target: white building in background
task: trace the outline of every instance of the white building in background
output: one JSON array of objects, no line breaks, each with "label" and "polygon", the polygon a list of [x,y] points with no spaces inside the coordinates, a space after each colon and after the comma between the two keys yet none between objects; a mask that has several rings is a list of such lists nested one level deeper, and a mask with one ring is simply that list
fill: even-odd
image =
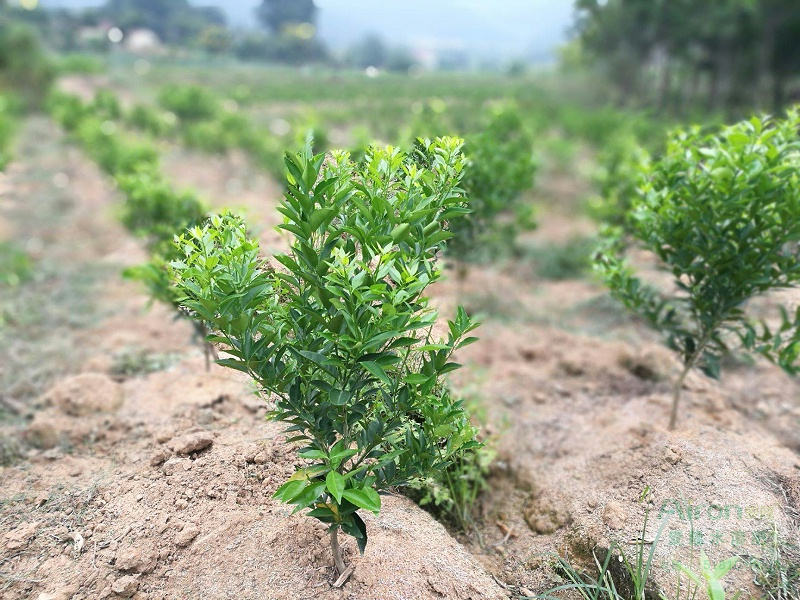
[{"label": "white building in background", "polygon": [[164,51],[164,47],[160,39],[156,33],[149,29],[133,29],[126,32],[123,42],[123,47],[129,52],[136,54],[156,54]]}]

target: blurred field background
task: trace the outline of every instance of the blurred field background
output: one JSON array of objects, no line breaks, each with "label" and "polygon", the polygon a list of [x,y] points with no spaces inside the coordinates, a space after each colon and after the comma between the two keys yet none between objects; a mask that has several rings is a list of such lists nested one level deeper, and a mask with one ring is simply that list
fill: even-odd
[{"label": "blurred field background", "polygon": [[[170,436],[200,426],[217,430],[232,445],[262,437],[262,407],[213,399],[184,410],[182,390],[229,386],[204,372],[213,350],[201,343],[205,332],[176,319],[163,265],[174,258],[173,236],[211,211],[228,207],[244,215],[266,254],[287,249],[287,238],[275,230],[286,179],[284,157],[312,140],[315,151],[344,150],[361,161],[375,143],[413,151],[416,138],[454,135],[464,139],[469,165],[462,183],[474,211],[445,252],[446,281],[435,286],[434,299],[447,317],[459,303],[482,321],[479,344],[464,353],[465,370],[453,382],[484,431],[487,452],[459,469],[460,490],[426,481],[409,494],[439,517],[508,592],[524,598],[564,582],[565,570],[542,555],[567,548],[593,570],[592,548],[607,547],[610,529],[630,539],[641,534],[641,495],[656,478],[652,507],[684,487],[690,495],[720,482],[699,465],[725,463],[726,444],[748,446],[731,432],[757,432],[758,448],[780,448],[779,472],[800,449],[797,383],[771,367],[736,355],[726,359],[732,375],[721,387],[700,377],[688,380],[694,393],[686,434],[670,437],[651,423],[663,421],[674,361],[643,322],[624,311],[591,272],[600,230],[625,224],[640,165],[664,153],[667,132],[680,127],[712,131],[723,123],[762,113],[781,115],[800,98],[800,5],[794,0],[517,0],[378,3],[361,0],[276,0],[223,2],[174,0],[0,0],[0,410],[2,479],[14,493],[0,499],[0,524],[64,522],[70,492],[84,484],[94,490],[68,521],[83,528],[103,491],[133,477]],[[34,597],[60,576],[88,599],[116,585],[126,595],[128,582],[73,578],[67,566],[40,567],[31,551],[0,562],[0,598]],[[136,401],[105,421],[80,411],[56,415],[52,386],[97,372]],[[773,598],[798,598],[797,539],[774,538],[791,586]],[[189,495],[144,490],[132,483],[125,495],[191,506],[200,527],[206,510]],[[140,597],[179,597],[158,569],[141,586]],[[753,478],[720,493],[766,503]],[[187,560],[190,577],[201,578],[205,557],[177,552],[160,562]],[[326,576],[311,570],[318,555],[294,581],[324,583]],[[33,505],[29,485],[60,503]],[[647,255],[636,258],[651,280],[660,281]],[[666,472],[686,455],[685,480]],[[773,562],[759,585],[776,591]],[[137,503],[129,497],[120,513],[134,520]]]}]

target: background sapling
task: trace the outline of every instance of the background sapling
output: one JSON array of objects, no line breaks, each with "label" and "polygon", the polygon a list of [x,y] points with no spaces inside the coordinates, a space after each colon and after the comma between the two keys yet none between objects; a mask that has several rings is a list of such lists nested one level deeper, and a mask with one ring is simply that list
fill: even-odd
[{"label": "background sapling", "polygon": [[286,217],[282,228],[295,236],[289,254],[274,256],[274,268],[264,264],[241,219],[231,215],[215,216],[184,234],[177,243],[185,257],[172,263],[181,305],[214,330],[209,339],[219,344],[228,356],[218,363],[248,373],[275,405],[270,417],[289,425],[290,441],[303,443],[298,455],[308,461],[274,495],[328,524],[335,565],[340,573],[346,570],[337,536],[340,530],[356,538],[362,553],[367,543],[367,529],[357,510],[380,511],[381,493],[446,467],[460,453],[479,446],[461,402],[452,397],[442,378],[460,366],[449,359],[455,350],[476,340],[466,335],[477,326],[461,308],[443,340],[432,333],[438,315],[424,295],[427,286],[441,277],[435,261],[450,233],[448,223],[468,212],[460,184],[465,162],[458,139],[444,138],[421,143],[416,151],[425,153],[425,169],[395,148],[369,149],[364,162],[355,165],[344,152],[313,156],[310,143],[296,156],[287,155],[288,187],[279,211]]},{"label": "background sapling", "polygon": [[670,428],[675,427],[681,390],[685,377],[695,366],[716,379],[719,375],[721,357],[737,339],[739,347],[761,354],[792,373],[800,350],[800,309],[793,316],[780,306],[780,324],[757,323],[745,312],[748,300],[768,292],[795,286],[800,279],[798,244],[800,240],[800,141],[797,135],[800,116],[793,110],[785,120],[754,118],[724,129],[719,134],[704,136],[696,129],[671,135],[664,157],[651,163],[643,162],[640,183],[625,230],[635,244],[655,255],[661,268],[671,274],[675,290],[665,293],[643,283],[623,260],[624,246],[622,228],[609,229],[605,246],[597,258],[597,266],[614,296],[647,319],[651,325],[663,333],[669,346],[679,353],[684,366],[674,386]]},{"label": "background sapling", "polygon": [[479,133],[468,138],[465,148],[470,160],[463,182],[463,187],[470,202],[471,214],[453,224],[454,239],[448,246],[448,253],[461,261],[472,261],[490,256],[506,255],[513,250],[518,232],[536,228],[532,205],[524,200],[523,193],[532,187],[537,166],[532,149],[532,139],[526,128],[518,108],[512,105],[492,106],[486,127]]}]

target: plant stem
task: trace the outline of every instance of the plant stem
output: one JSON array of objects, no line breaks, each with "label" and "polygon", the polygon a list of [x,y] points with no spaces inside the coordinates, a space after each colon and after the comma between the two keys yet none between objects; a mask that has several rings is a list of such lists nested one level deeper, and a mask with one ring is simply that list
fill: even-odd
[{"label": "plant stem", "polygon": [[713,322],[712,326],[708,328],[697,345],[689,360],[685,362],[684,369],[677,380],[673,389],[673,400],[670,421],[668,429],[671,431],[676,427],[678,406],[683,384],[686,377],[704,351],[713,333],[720,326],[722,319],[718,317]]},{"label": "plant stem", "polygon": [[677,420],[678,408],[681,393],[684,381],[689,372],[693,366],[694,362],[694,357],[685,365],[683,372],[680,375],[673,388],[673,397],[670,421],[669,424],[669,430],[671,431],[675,429]]},{"label": "plant stem", "polygon": [[331,548],[333,555],[335,567],[339,575],[343,574],[346,568],[342,555],[338,540],[338,532],[339,528],[338,526],[331,530],[330,537]]}]

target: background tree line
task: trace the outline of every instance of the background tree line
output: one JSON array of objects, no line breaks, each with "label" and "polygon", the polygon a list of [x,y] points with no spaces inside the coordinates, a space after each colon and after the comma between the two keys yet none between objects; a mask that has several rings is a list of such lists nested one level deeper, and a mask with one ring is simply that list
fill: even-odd
[{"label": "background tree line", "polygon": [[231,53],[241,60],[299,64],[322,62],[365,68],[370,66],[396,71],[408,71],[416,62],[406,49],[390,47],[377,35],[369,34],[353,44],[343,56],[332,56],[318,37],[317,19],[319,10],[312,0],[262,0],[255,10],[261,30],[237,31],[229,27],[224,14],[219,8],[197,6],[186,0],[107,0],[100,6],[77,11],[62,8],[27,10],[0,0],[0,19],[25,24],[36,31],[48,47],[58,52],[88,51],[105,52],[113,46],[106,35],[86,35],[106,27],[117,27],[125,34],[138,29],[145,29],[154,32],[161,43],[171,49],[198,50],[213,54]]},{"label": "background tree line", "polygon": [[607,76],[616,84],[624,102],[651,104],[678,112],[693,108],[733,110],[756,106],[779,110],[794,98],[794,80],[800,71],[800,1],[789,0],[576,0],[576,31],[582,57],[602,66]]}]

